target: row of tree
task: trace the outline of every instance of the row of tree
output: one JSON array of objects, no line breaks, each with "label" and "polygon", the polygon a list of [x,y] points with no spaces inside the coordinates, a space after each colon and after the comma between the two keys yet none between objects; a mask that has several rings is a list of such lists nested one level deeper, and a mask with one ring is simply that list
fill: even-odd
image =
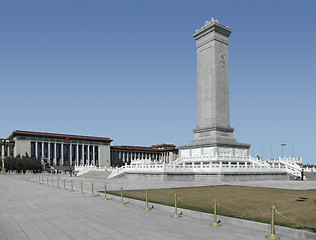
[{"label": "row of tree", "polygon": [[4,160],[4,165],[7,170],[25,171],[26,170],[41,171],[42,169],[42,165],[40,161],[38,159],[30,157],[27,154],[24,156],[17,155],[16,157],[6,157]]}]

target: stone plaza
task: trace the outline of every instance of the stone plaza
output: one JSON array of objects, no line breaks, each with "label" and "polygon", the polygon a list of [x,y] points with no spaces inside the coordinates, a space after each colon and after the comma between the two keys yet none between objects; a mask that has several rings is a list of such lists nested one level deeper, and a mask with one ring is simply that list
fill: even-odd
[{"label": "stone plaza", "polygon": [[[108,201],[103,200],[105,194],[97,192],[103,190],[105,182],[111,190],[118,189],[122,186],[127,189],[159,188],[163,187],[160,183],[152,182],[144,185],[142,181],[123,183],[118,180],[104,180],[72,178],[74,182],[74,192],[70,192],[69,183],[70,176],[60,175],[60,183],[63,179],[67,179],[67,190],[58,187],[56,182],[54,187],[50,186],[24,180],[32,175],[21,175],[19,180],[16,176],[0,175],[1,187],[0,204],[0,239],[11,240],[53,240],[124,239],[226,239],[263,239],[269,232],[271,225],[217,216],[223,225],[217,228],[209,226],[212,220],[212,215],[178,209],[183,212],[182,218],[172,218],[174,209],[170,207],[165,207],[154,204],[154,208],[150,211],[144,211],[144,203],[129,199],[123,199],[127,204],[121,205],[118,197],[110,196]],[[276,227],[276,233],[283,239],[299,239],[303,240],[316,239],[316,234],[282,227]],[[297,182],[290,187],[298,187],[302,189],[315,188],[315,184],[309,186],[307,182]],[[181,186],[182,182],[163,183],[164,187],[170,187]],[[92,180],[95,187],[95,197],[90,197],[91,185]],[[54,177],[56,181],[56,174],[43,174],[35,177]],[[83,182],[85,194],[80,194],[80,181]],[[193,182],[188,186],[195,186],[202,183]],[[267,185],[278,187],[270,181]],[[260,186],[261,182],[253,183]],[[237,184],[248,184],[245,182]]]}]

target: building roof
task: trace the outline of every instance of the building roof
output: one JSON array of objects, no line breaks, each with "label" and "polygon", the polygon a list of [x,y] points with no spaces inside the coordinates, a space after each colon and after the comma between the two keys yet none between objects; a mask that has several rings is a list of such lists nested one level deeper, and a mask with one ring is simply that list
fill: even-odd
[{"label": "building roof", "polygon": [[178,151],[178,149],[174,146],[176,145],[168,144],[156,144],[158,145],[153,145],[149,147],[139,146],[111,146],[111,149],[122,150],[126,150],[143,151],[159,152],[166,151]]},{"label": "building roof", "polygon": [[38,132],[28,131],[14,130],[16,131],[12,132],[8,139],[11,139],[15,137],[16,136],[27,136],[42,137],[61,138],[66,138],[80,140],[101,141],[104,142],[109,142],[114,141],[109,138],[99,137],[86,136],[76,135],[64,134],[52,133]]}]

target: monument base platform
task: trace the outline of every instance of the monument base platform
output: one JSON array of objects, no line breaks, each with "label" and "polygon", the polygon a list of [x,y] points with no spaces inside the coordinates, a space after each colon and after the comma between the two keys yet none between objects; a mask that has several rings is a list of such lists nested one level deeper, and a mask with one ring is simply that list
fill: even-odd
[{"label": "monument base platform", "polygon": [[218,162],[222,161],[233,162],[250,162],[249,149],[247,148],[243,148],[231,146],[230,147],[224,146],[225,147],[219,146],[203,146],[205,147],[181,148],[180,146],[179,155],[179,159],[180,159],[184,162]]},{"label": "monument base platform", "polygon": [[144,172],[143,173],[139,172],[137,173],[125,173],[119,176],[119,178],[130,181],[140,180],[143,181],[149,180],[154,181],[186,181],[209,182],[227,182],[250,181],[254,181],[277,180],[287,180],[289,175],[285,172],[271,173],[273,172],[252,172],[242,173],[238,172],[224,173],[178,173],[180,172],[174,173],[159,173],[161,174]]}]

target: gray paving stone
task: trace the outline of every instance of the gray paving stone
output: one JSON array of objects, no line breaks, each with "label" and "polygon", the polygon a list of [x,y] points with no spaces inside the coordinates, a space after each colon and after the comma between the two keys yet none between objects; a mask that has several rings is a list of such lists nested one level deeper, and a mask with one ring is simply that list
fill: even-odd
[{"label": "gray paving stone", "polygon": [[[172,218],[169,212],[157,208],[149,212],[144,211],[142,206],[131,203],[121,206],[117,200],[103,201],[104,194],[93,198],[86,194],[79,194],[80,188],[75,189],[74,193],[67,191],[17,179],[7,176],[0,175],[1,188],[0,203],[0,212],[4,214],[0,218],[0,240],[12,239],[16,240],[23,239],[33,240],[38,239],[66,240],[113,239],[117,240],[128,239],[149,239],[158,240],[179,239],[183,240],[202,239],[263,239],[268,232],[246,228],[234,225],[225,224],[217,229],[209,226],[210,221],[184,216],[178,219]],[[104,184],[108,182],[103,179],[94,180],[84,178],[84,185],[88,192],[93,180],[96,190],[104,190]],[[120,189],[121,181],[111,183],[114,189]],[[127,183],[129,189],[138,188],[137,183]],[[81,178],[72,178],[78,187],[80,185]],[[279,235],[284,239],[297,239],[291,236]],[[153,187],[161,187],[167,183],[155,183]],[[169,183],[167,187],[180,186],[175,183]]]}]

